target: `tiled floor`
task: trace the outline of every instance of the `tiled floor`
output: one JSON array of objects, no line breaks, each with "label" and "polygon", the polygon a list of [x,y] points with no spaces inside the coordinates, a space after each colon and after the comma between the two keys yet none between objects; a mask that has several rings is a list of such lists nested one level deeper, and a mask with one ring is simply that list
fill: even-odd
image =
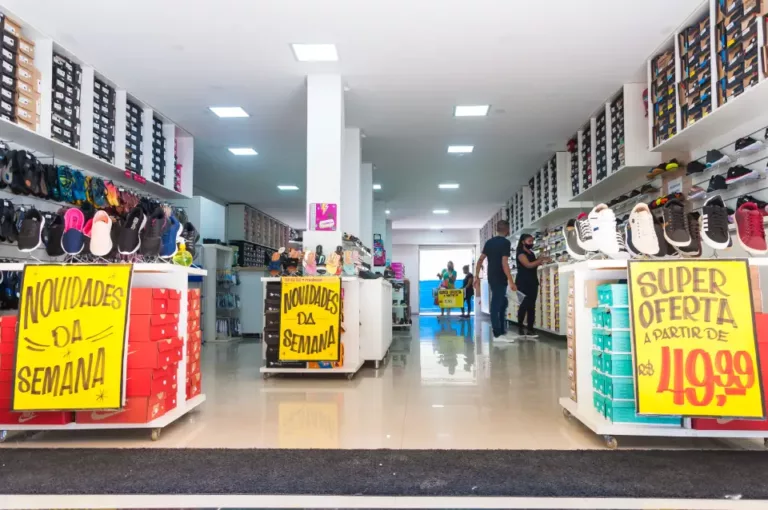
[{"label": "tiled floor", "polygon": [[[565,340],[546,340],[498,345],[491,343],[489,323],[482,319],[467,321],[422,316],[414,325],[412,333],[398,333],[392,345],[388,362],[378,371],[365,366],[353,381],[333,376],[278,377],[263,381],[260,375],[261,344],[205,345],[203,355],[203,388],[208,398],[201,408],[164,430],[159,441],[151,442],[147,430],[49,432],[9,441],[3,446],[36,447],[96,447],[353,448],[560,449],[604,448],[602,440],[576,421],[564,419],[557,399],[567,393]],[[762,442],[638,438],[621,440],[622,447],[721,448],[762,448]]]}]

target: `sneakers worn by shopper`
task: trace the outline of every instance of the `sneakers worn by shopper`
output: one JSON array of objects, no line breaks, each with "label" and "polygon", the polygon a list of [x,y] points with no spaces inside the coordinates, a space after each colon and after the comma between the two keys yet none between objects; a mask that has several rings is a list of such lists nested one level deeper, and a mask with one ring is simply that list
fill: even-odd
[{"label": "sneakers worn by shopper", "polygon": [[23,252],[31,252],[43,246],[43,230],[45,225],[45,221],[42,214],[37,209],[33,208],[25,212],[22,222],[18,238],[18,249]]},{"label": "sneakers worn by shopper", "polygon": [[173,257],[177,250],[177,240],[181,227],[177,219],[172,215],[167,218],[166,226],[162,234],[162,239],[160,251],[160,257],[165,258]]},{"label": "sneakers worn by shopper", "polygon": [[763,221],[763,217],[758,210],[757,205],[751,202],[748,202],[741,205],[737,210],[735,215],[738,240],[743,249],[752,255],[758,256],[768,254],[768,247],[766,243],[765,230]]},{"label": "sneakers worn by shopper", "polygon": [[166,227],[167,221],[164,209],[158,206],[147,219],[147,224],[141,235],[141,254],[147,257],[156,257],[160,255],[162,242],[162,236]]},{"label": "sneakers worn by shopper", "polygon": [[691,243],[687,246],[678,248],[678,252],[685,257],[700,257],[702,252],[700,225],[700,214],[697,212],[688,213],[688,225],[691,238]]},{"label": "sneakers worn by shopper", "polygon": [[568,222],[564,230],[566,249],[569,255],[575,260],[586,260],[587,252],[578,243],[577,220],[571,218]]},{"label": "sneakers worn by shopper", "polygon": [[759,152],[764,147],[764,143],[755,139],[751,137],[745,137],[737,140],[735,144],[735,150],[738,155],[741,156],[747,155],[752,153]]},{"label": "sneakers worn by shopper", "polygon": [[82,211],[76,208],[69,208],[64,215],[64,231],[61,242],[63,251],[69,255],[77,255],[81,253],[84,247],[84,236],[82,230],[85,223],[85,219]]},{"label": "sneakers worn by shopper", "polygon": [[595,243],[590,220],[586,213],[580,213],[576,221],[577,244],[586,252],[596,252],[597,250]]},{"label": "sneakers worn by shopper", "polygon": [[698,186],[693,185],[691,188],[688,195],[688,200],[697,200],[702,199],[706,197],[706,190]]},{"label": "sneakers worn by shopper", "polygon": [[131,255],[136,253],[139,249],[141,244],[140,233],[145,228],[147,219],[141,207],[136,205],[124,219],[119,231],[118,242],[118,252],[123,255]]},{"label": "sneakers worn by shopper", "polygon": [[46,252],[49,256],[56,257],[61,256],[65,254],[62,243],[62,239],[64,232],[64,218],[62,214],[55,214],[52,219],[51,222],[46,224],[47,235]]},{"label": "sneakers worn by shopper", "polygon": [[681,247],[688,246],[691,242],[691,238],[687,223],[687,218],[684,204],[677,200],[672,200],[667,203],[662,211],[664,222],[664,235],[667,242],[675,247]]},{"label": "sneakers worn by shopper", "polygon": [[686,170],[686,175],[691,175],[703,172],[707,169],[706,165],[698,161],[693,161],[688,164]]},{"label": "sneakers worn by shopper", "polygon": [[721,175],[715,175],[710,178],[707,190],[707,194],[715,193],[727,189],[727,185],[725,177]]},{"label": "sneakers worn by shopper", "polygon": [[90,248],[93,255],[103,257],[108,255],[113,250],[112,231],[112,220],[108,213],[102,210],[97,211],[93,219]]},{"label": "sneakers worn by shopper", "polygon": [[743,181],[760,179],[761,175],[760,172],[741,165],[730,167],[725,178],[727,184],[732,184]]},{"label": "sneakers worn by shopper", "polygon": [[706,159],[706,164],[708,168],[713,168],[718,166],[727,164],[731,162],[731,158],[717,150],[711,150],[707,152]]},{"label": "sneakers worn by shopper", "polygon": [[656,255],[659,251],[659,244],[654,227],[654,223],[653,216],[648,206],[643,203],[635,205],[630,215],[629,224],[632,234],[632,243],[638,253],[651,256]]},{"label": "sneakers worn by shopper", "polygon": [[701,237],[704,243],[714,249],[722,250],[728,248],[731,244],[728,223],[728,213],[723,200],[718,194],[707,199],[702,208],[701,223]]}]

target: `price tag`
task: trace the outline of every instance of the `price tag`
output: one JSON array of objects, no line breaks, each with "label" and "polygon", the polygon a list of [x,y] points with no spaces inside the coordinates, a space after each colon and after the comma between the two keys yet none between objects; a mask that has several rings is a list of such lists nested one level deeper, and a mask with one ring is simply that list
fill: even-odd
[{"label": "price tag", "polygon": [[747,261],[729,260],[663,261],[631,261],[629,265],[629,285],[631,309],[637,409],[639,414],[697,416],[740,418],[765,418],[762,383],[755,331],[748,266]]}]

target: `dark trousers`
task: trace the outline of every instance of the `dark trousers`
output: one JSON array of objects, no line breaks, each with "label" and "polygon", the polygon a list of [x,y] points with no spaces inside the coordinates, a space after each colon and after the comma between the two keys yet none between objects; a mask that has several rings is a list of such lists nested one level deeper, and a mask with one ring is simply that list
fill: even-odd
[{"label": "dark trousers", "polygon": [[506,312],[508,304],[508,300],[506,295],[507,283],[503,282],[497,284],[489,283],[491,297],[490,302],[490,310],[492,330],[495,338],[506,333]]},{"label": "dark trousers", "polygon": [[[464,300],[464,304],[462,307],[462,314],[468,315],[470,315],[472,311],[472,303],[473,295],[470,295],[465,293]],[[465,314],[465,309],[467,310]]]},{"label": "dark trousers", "polygon": [[521,330],[525,322],[526,317],[527,315],[527,324],[529,330],[533,330],[535,319],[535,306],[538,293],[538,286],[519,290],[526,296],[518,308],[518,325]]}]

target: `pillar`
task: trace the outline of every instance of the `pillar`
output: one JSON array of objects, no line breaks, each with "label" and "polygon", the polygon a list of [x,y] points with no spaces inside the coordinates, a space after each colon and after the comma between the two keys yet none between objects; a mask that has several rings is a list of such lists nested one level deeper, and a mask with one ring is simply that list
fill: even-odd
[{"label": "pillar", "polygon": [[392,253],[393,255],[392,246],[392,220],[387,219],[385,225],[386,225],[385,229],[386,233],[384,238],[384,242],[386,253],[388,263],[392,261]]},{"label": "pillar", "polygon": [[365,246],[371,248],[373,241],[373,163],[361,163],[360,180],[360,238]]},{"label": "pillar", "polygon": [[344,232],[357,236],[361,235],[361,218],[360,214],[361,194],[361,143],[360,128],[346,127],[344,133],[344,146],[341,187],[341,215],[340,222]]},{"label": "pillar", "polygon": [[[383,243],[385,242],[386,234],[386,216],[385,212],[386,206],[384,201],[374,201],[372,223],[372,236],[380,235]],[[374,266],[375,272],[383,272],[384,266],[378,267]]]}]

